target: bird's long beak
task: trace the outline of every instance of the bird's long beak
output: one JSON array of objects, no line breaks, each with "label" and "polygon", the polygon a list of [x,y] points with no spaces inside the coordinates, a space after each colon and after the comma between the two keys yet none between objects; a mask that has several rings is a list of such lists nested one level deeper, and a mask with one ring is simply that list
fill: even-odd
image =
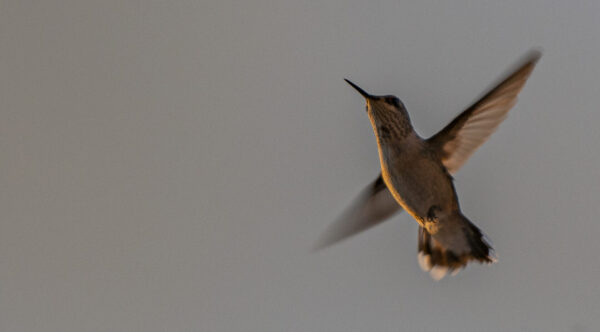
[{"label": "bird's long beak", "polygon": [[368,100],[372,98],[372,96],[370,95],[362,89],[356,85],[352,82],[347,79],[344,79],[346,82],[359,92],[362,96]]}]

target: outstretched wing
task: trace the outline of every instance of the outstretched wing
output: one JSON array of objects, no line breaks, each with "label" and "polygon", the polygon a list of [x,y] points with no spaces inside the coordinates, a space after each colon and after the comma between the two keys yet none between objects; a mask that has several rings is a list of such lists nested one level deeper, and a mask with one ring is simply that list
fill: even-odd
[{"label": "outstretched wing", "polygon": [[540,51],[532,51],[526,57],[522,64],[505,79],[480,99],[458,116],[442,130],[427,141],[439,154],[444,165],[450,173],[455,173],[478,147],[486,141],[504,119],[509,111],[515,104],[519,93],[530,75],[541,55]]},{"label": "outstretched wing", "polygon": [[371,184],[364,189],[354,201],[346,210],[325,232],[316,245],[316,249],[321,249],[357,234],[374,226],[382,222],[401,209],[400,205],[396,201],[393,197],[382,179],[380,174]]}]

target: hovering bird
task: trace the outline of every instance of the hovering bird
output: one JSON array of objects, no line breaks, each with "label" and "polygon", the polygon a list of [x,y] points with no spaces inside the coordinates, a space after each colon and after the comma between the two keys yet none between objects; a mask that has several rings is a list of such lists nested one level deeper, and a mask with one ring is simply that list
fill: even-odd
[{"label": "hovering bird", "polygon": [[438,133],[427,139],[421,138],[414,130],[404,104],[394,95],[379,96],[371,95],[347,79],[345,80],[366,99],[366,110],[376,137],[381,168],[381,173],[358,197],[340,218],[330,226],[318,243],[317,248],[323,248],[377,225],[404,208],[419,224],[418,243],[418,261],[422,269],[429,272],[434,279],[439,280],[449,273],[455,274],[472,261],[491,263],[495,261],[493,250],[480,230],[461,212],[452,177],[476,149],[487,140],[517,101],[517,97],[541,56],[540,51],[531,51],[514,71],[481,98],[460,114]]}]

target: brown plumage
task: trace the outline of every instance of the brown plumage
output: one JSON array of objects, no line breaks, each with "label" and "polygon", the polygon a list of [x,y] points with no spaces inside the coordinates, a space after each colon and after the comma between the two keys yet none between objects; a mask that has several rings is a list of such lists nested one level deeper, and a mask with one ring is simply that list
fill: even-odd
[{"label": "brown plumage", "polygon": [[511,74],[458,116],[440,132],[428,139],[421,139],[413,129],[408,113],[400,100],[394,96],[371,96],[352,82],[348,81],[366,100],[368,114],[377,140],[382,173],[359,197],[352,206],[328,231],[318,244],[321,248],[330,245],[371,227],[385,220],[402,208],[412,215],[419,224],[419,262],[422,268],[429,271],[434,279],[440,279],[448,272],[457,272],[471,261],[486,263],[493,262],[492,250],[480,230],[462,214],[450,174],[455,173],[478,147],[485,142],[506,116],[509,110],[515,105],[517,97],[541,55],[538,51],[532,51]]}]

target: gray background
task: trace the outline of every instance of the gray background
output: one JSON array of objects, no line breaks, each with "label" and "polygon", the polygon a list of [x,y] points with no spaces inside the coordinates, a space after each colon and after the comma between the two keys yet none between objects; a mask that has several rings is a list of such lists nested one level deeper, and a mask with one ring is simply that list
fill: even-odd
[{"label": "gray background", "polygon": [[[600,123],[600,1],[479,1],[402,3],[398,1],[147,1],[5,1],[0,2],[0,331],[598,331],[600,327],[599,199]],[[436,283],[418,268],[416,256],[416,223],[405,215],[328,250],[313,253],[309,250],[323,230],[379,171],[376,145],[361,97],[341,80],[346,76],[374,94],[394,93],[404,101],[420,134],[427,137],[440,129],[534,45],[544,48],[544,55],[507,120],[455,177],[464,213],[490,235],[500,259],[493,267],[474,265],[458,275]]]}]

